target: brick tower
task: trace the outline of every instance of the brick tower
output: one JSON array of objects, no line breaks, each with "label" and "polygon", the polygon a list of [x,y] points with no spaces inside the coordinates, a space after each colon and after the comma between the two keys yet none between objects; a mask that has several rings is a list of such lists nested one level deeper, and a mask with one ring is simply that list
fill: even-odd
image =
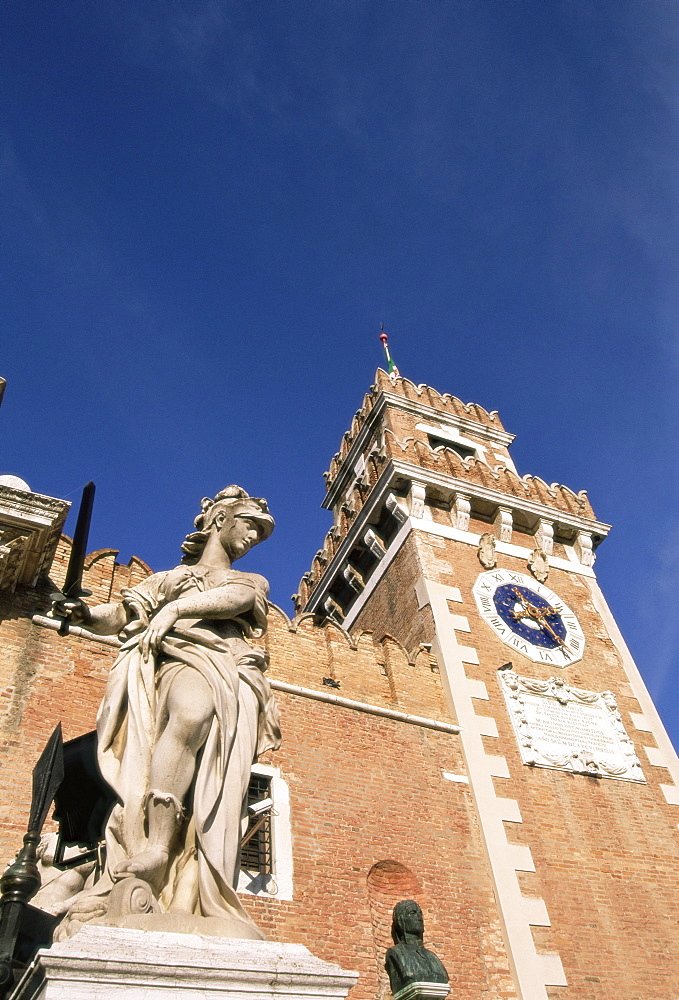
[{"label": "brick tower", "polygon": [[598,585],[593,555],[610,528],[597,520],[585,493],[517,474],[508,450],[514,437],[504,430],[497,413],[379,371],[376,385],[356,415],[326,475],[326,505],[334,513],[334,525],[300,585],[297,608],[328,616],[350,631],[370,630],[378,637],[388,633],[410,650],[423,643],[438,660],[451,720],[459,724],[461,750],[510,967],[518,995],[530,999],[547,996],[658,998],[679,995],[677,876],[679,872],[679,760]]},{"label": "brick tower", "polygon": [[[426,945],[438,954],[451,975],[451,1000],[670,1000],[679,997],[679,761],[595,580],[594,553],[609,527],[596,519],[586,495],[516,473],[509,452],[512,439],[495,413],[381,371],[330,465],[326,502],[335,522],[299,586],[293,619],[272,604],[265,638],[284,737],[282,747],[252,765],[252,802],[272,801],[270,817],[242,851],[239,890],[243,904],[272,941],[303,944],[319,957],[361,973],[350,1000],[383,1000],[390,992],[384,968],[393,905],[411,897],[424,909]],[[8,860],[21,842],[29,806],[31,768],[58,720],[68,741],[91,731],[119,641],[75,625],[59,636],[48,596],[63,580],[72,542],[60,533],[69,504],[34,493],[20,479],[0,481],[0,705],[0,860]],[[138,557],[120,566],[113,548],[89,554],[83,580],[95,603],[114,602],[152,572]]]}]

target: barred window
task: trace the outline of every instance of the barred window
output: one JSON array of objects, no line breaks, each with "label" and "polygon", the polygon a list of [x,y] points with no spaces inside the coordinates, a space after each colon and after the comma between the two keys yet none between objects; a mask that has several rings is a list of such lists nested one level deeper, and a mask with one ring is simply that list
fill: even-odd
[{"label": "barred window", "polygon": [[251,809],[257,804],[271,798],[271,776],[253,773],[248,787],[247,802],[249,813],[249,822],[241,847],[241,856],[240,867],[250,873],[272,874],[272,832],[271,807],[262,812]]}]

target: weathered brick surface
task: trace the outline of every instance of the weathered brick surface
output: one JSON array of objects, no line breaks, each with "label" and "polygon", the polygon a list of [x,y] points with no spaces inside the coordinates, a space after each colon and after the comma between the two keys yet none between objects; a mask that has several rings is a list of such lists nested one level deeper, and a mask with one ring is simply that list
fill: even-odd
[{"label": "weathered brick surface", "polygon": [[[376,638],[380,639],[385,635],[390,635],[402,643],[405,649],[415,652],[422,643],[431,644],[434,626],[429,606],[418,613],[415,586],[423,572],[422,557],[414,537],[410,536],[406,540],[394,559],[389,571],[382,579],[364,609],[357,617],[353,630],[374,629]],[[434,544],[440,540],[432,536]]]},{"label": "weathered brick surface", "polygon": [[[496,720],[499,737],[483,737],[486,753],[505,757],[511,777],[494,779],[498,796],[518,802],[522,822],[505,824],[510,842],[530,847],[537,871],[518,875],[522,893],[545,900],[552,926],[532,928],[537,951],[561,956],[569,986],[548,988],[548,994],[568,1000],[673,1000],[679,996],[678,807],[668,805],[659,785],[670,783],[667,769],[650,765],[643,747],[654,747],[653,736],[635,730],[629,712],[640,713],[617,650],[593,604],[585,578],[553,567],[547,584],[576,612],[587,640],[584,659],[563,670],[530,661],[502,643],[478,614],[471,590],[481,568],[475,546],[414,529],[406,539],[354,622],[351,635],[335,624],[321,625],[308,613],[291,620],[272,606],[266,639],[273,679],[371,705],[451,723],[438,664],[429,653],[435,626],[430,606],[419,608],[414,589],[421,577],[459,589],[462,601],[450,604],[451,613],[467,618],[471,631],[458,634],[459,641],[477,650],[480,664],[465,666],[468,678],[485,682],[490,700],[478,703],[480,713]],[[455,1000],[516,998],[472,788],[443,778],[443,772],[465,775],[458,736],[280,692],[284,747],[266,760],[279,768],[290,789],[294,872],[293,900],[246,896],[246,906],[271,937],[304,943],[316,954],[362,973],[353,1000],[384,996],[388,989],[382,966],[392,906],[401,898],[414,896],[425,910],[428,943],[450,970]],[[33,612],[45,613],[50,586],[0,596],[0,857],[5,860],[19,844],[28,809],[31,767],[59,718],[68,739],[92,728],[114,650],[93,640],[60,636],[30,623]],[[626,730],[635,743],[648,782],[641,784],[524,766],[498,681],[498,668],[511,660],[518,674],[543,680],[556,673],[573,686],[615,693]],[[319,582],[391,454],[430,470],[469,479],[505,497],[520,496],[571,515],[593,517],[587,497],[527,476],[522,478],[430,449],[414,415],[390,406],[379,429],[366,444],[366,469],[339,499],[336,522],[301,589],[299,605]],[[500,431],[498,415],[378,372],[377,388],[369,393],[331,465],[328,485],[350,466],[342,465],[383,390]],[[112,600],[151,571],[139,559],[118,566],[114,549],[89,555],[85,582],[98,602]],[[427,499],[432,523],[451,527],[450,497],[435,491]],[[472,512],[469,532],[494,532],[492,505]],[[62,581],[71,544],[63,539],[53,566],[53,580]],[[536,538],[515,525],[512,542],[531,551]],[[499,553],[498,566],[527,573],[524,560]],[[555,539],[554,556],[569,558],[563,537]],[[340,684],[338,688],[324,686],[324,677]]]},{"label": "weathered brick surface", "polygon": [[[316,954],[362,973],[352,995],[359,1000],[388,992],[382,957],[388,944],[391,909],[399,899],[412,895],[422,904],[427,920],[427,942],[439,953],[450,971],[456,996],[465,1000],[515,996],[511,981],[468,785],[444,779],[442,772],[463,773],[458,737],[280,692],[279,700],[285,736],[281,751],[267,756],[290,786],[295,894],[292,901],[246,897],[245,904],[270,937],[304,943]],[[92,640],[60,635],[30,622],[32,613],[46,611],[49,588],[16,595],[2,607],[2,742],[0,850],[5,861],[20,844],[29,806],[31,769],[54,725],[61,719],[66,740],[92,729],[115,650]],[[357,631],[351,637],[332,624],[319,628],[308,615],[291,622],[273,606],[266,641],[272,660],[271,677],[322,692],[324,676],[341,683],[333,692],[348,699],[444,721],[448,719],[436,663],[414,640],[406,650],[396,639]],[[113,549],[88,556],[85,585],[95,592],[92,600],[110,600],[149,570],[134,559],[129,567],[117,566]],[[63,579],[69,546],[64,542],[53,570],[56,583]]]},{"label": "weathered brick surface", "polygon": [[[679,985],[679,902],[676,891],[679,877],[679,807],[668,805],[659,785],[672,781],[666,769],[650,765],[642,746],[656,746],[652,735],[635,730],[629,712],[640,713],[640,706],[631,693],[619,654],[593,604],[586,580],[575,574],[552,568],[547,583],[577,614],[587,641],[583,660],[562,670],[532,661],[501,642],[478,614],[471,588],[482,569],[474,546],[418,532],[393,566],[407,587],[400,602],[401,614],[391,615],[390,601],[399,581],[392,576],[381,581],[360,617],[360,624],[379,638],[386,631],[405,644],[416,634],[425,642],[433,638],[433,625],[427,608],[418,613],[408,593],[417,562],[430,580],[460,588],[463,601],[450,609],[468,618],[472,632],[459,634],[460,641],[477,649],[480,664],[466,666],[467,676],[486,682],[490,700],[479,711],[496,719],[500,738],[484,738],[486,752],[507,757],[511,779],[494,779],[498,796],[518,800],[523,823],[506,825],[510,841],[530,847],[537,873],[520,875],[524,893],[544,898],[553,926],[533,929],[538,950],[560,953],[569,986],[550,988],[554,996],[584,1000],[658,1000],[676,995]],[[614,691],[623,721],[640,757],[647,784],[575,775],[561,771],[527,767],[522,762],[496,671],[509,660],[520,675],[544,680],[557,673],[569,684],[593,691]],[[528,573],[525,561],[499,554],[498,566]],[[531,548],[532,538],[515,532],[514,543]]]},{"label": "weathered brick surface", "polygon": [[[390,911],[398,900],[412,894],[422,905],[427,923],[427,939],[450,970],[456,997],[513,996],[489,883],[466,785],[443,780],[441,770],[461,771],[457,738],[286,695],[279,696],[286,741],[273,760],[290,785],[293,835],[295,899],[291,902],[248,900],[249,910],[272,938],[304,943],[320,956],[362,973],[351,997],[363,998],[383,994],[386,986],[382,965],[389,932]],[[375,887],[374,866],[386,864],[407,869],[412,878],[403,885],[396,879],[393,889]]]}]

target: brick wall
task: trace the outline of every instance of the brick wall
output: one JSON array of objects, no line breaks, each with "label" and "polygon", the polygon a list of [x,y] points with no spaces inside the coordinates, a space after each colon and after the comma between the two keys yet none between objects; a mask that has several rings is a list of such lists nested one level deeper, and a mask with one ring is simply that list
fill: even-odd
[{"label": "brick wall", "polygon": [[[279,692],[284,735],[283,749],[263,760],[279,768],[290,789],[294,877],[293,900],[245,897],[245,905],[271,938],[306,944],[314,953],[362,974],[351,996],[357,1000],[389,993],[383,962],[388,945],[391,909],[400,898],[413,896],[425,912],[427,945],[437,951],[450,972],[455,996],[463,1000],[515,996],[468,786],[445,779],[442,772],[464,775],[458,739],[453,735]],[[59,634],[31,623],[31,614],[46,612],[50,586],[15,594],[0,606],[2,716],[0,853],[4,862],[20,845],[29,808],[31,769],[56,723],[61,719],[66,740],[91,730],[115,650],[96,641]],[[324,676],[341,684],[331,692],[351,700],[443,721],[448,720],[436,661],[413,640],[406,649],[395,639],[357,630],[351,637],[332,623],[319,627],[309,615],[291,621],[273,606],[266,641],[271,657],[271,678],[325,692]],[[95,593],[91,601],[109,601],[150,571],[136,559],[126,566],[115,564],[115,550],[103,550],[88,557],[85,585]],[[56,583],[62,579],[70,548],[64,539],[52,571]]]},{"label": "brick wall", "polygon": [[[19,588],[13,595],[0,591],[0,861],[7,861],[19,847],[26,825],[30,803],[32,768],[56,724],[61,721],[65,741],[92,730],[110,666],[115,658],[115,650],[96,641],[73,637],[63,638],[52,631],[32,625],[33,614],[45,614],[50,607],[49,596],[54,587],[43,581],[37,588]],[[121,588],[138,582],[152,571],[136,557],[126,566],[115,563],[116,550],[103,550],[87,556],[83,584],[93,592],[90,603],[119,599]],[[57,586],[63,582],[70,553],[70,540],[62,536],[52,568],[51,578]]]},{"label": "brick wall", "polygon": [[[469,620],[464,642],[478,650],[479,664],[467,664],[467,677],[485,683],[489,697],[482,710],[497,723],[498,738],[484,737],[485,753],[505,756],[510,777],[494,779],[498,796],[518,801],[522,822],[506,824],[510,842],[529,846],[537,871],[519,873],[522,893],[545,900],[552,926],[532,928],[537,951],[559,953],[569,986],[548,988],[548,994],[570,1000],[670,1000],[677,992],[679,808],[668,805],[659,786],[669,780],[664,767],[652,766],[641,746],[654,747],[653,737],[634,730],[629,713],[639,713],[618,652],[594,606],[586,579],[552,567],[548,583],[577,614],[586,637],[585,659],[559,672],[569,684],[597,691],[612,690],[643,765],[648,784],[593,778],[523,765],[497,678],[497,668],[511,659],[520,675],[546,679],[557,670],[523,658],[501,642],[477,613],[471,587],[482,569],[474,546],[422,532],[411,533],[359,615],[351,634],[334,624],[319,626],[310,614],[291,620],[272,606],[267,637],[272,679],[444,722],[454,721],[442,689],[441,667],[426,648],[435,636],[430,606],[418,608],[414,588],[420,576],[459,589],[463,601],[451,610]],[[427,944],[439,954],[450,973],[455,998],[516,998],[477,814],[469,784],[445,779],[443,772],[466,776],[458,736],[282,692],[277,695],[284,728],[283,748],[263,761],[279,768],[290,789],[294,877],[293,900],[245,896],[246,907],[271,938],[303,943],[319,956],[360,972],[353,1000],[389,994],[382,959],[389,942],[390,911],[397,900],[411,895],[423,905]],[[31,768],[56,722],[62,720],[66,740],[91,729],[115,650],[94,640],[68,636],[32,624],[31,615],[46,611],[50,585],[3,596],[0,602],[0,802],[0,853],[4,861],[19,847],[28,811]],[[112,600],[151,571],[137,559],[119,566],[115,550],[102,550],[88,557],[85,583],[98,601]],[[55,582],[62,580],[70,545],[63,539],[52,571]],[[500,554],[499,566],[527,572],[521,559]],[[532,548],[534,539],[515,531],[513,542]],[[339,689],[323,686],[324,677],[340,683]],[[488,524],[472,522],[473,531],[489,530]]]},{"label": "brick wall", "polygon": [[[509,765],[509,779],[495,779],[497,795],[518,801],[522,823],[506,824],[510,842],[529,846],[537,872],[519,874],[523,894],[544,899],[552,926],[532,928],[538,951],[559,953],[568,981],[568,987],[550,987],[548,993],[571,1000],[658,1000],[679,995],[679,901],[676,890],[679,879],[679,807],[668,804],[660,786],[672,781],[666,768],[652,765],[643,747],[655,748],[653,735],[636,731],[630,713],[640,713],[617,649],[593,603],[586,578],[552,567],[547,583],[576,613],[586,638],[584,659],[564,669],[531,661],[502,643],[478,613],[471,589],[482,569],[474,546],[416,531],[411,535],[357,619],[378,638],[387,632],[407,645],[416,637],[434,635],[429,606],[418,612],[412,589],[418,564],[427,579],[460,589],[462,600],[450,610],[467,618],[471,629],[460,640],[476,649],[480,663],[465,666],[468,678],[486,683],[490,701],[483,703],[483,714],[496,720],[499,738],[483,737],[487,754],[503,754]],[[523,765],[499,682],[498,669],[509,660],[520,675],[545,680],[556,674],[571,686],[615,694],[622,719],[639,755],[647,784],[592,777]],[[498,566],[527,574],[525,561],[500,553]],[[532,549],[533,537],[514,532],[513,543]],[[392,613],[392,602],[402,586],[398,614]],[[471,531],[489,530],[488,524],[470,524]],[[555,555],[564,556],[562,547],[555,548]]]}]

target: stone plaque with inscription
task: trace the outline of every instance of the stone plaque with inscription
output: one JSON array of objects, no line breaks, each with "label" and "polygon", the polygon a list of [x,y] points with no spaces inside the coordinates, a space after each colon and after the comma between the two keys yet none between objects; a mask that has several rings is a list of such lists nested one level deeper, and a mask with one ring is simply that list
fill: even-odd
[{"label": "stone plaque with inscription", "polygon": [[559,677],[544,681],[521,677],[512,670],[500,670],[501,683],[524,763],[530,765],[567,770],[576,773],[634,781],[645,781],[632,741],[626,732],[612,692],[597,693],[569,686]]}]

